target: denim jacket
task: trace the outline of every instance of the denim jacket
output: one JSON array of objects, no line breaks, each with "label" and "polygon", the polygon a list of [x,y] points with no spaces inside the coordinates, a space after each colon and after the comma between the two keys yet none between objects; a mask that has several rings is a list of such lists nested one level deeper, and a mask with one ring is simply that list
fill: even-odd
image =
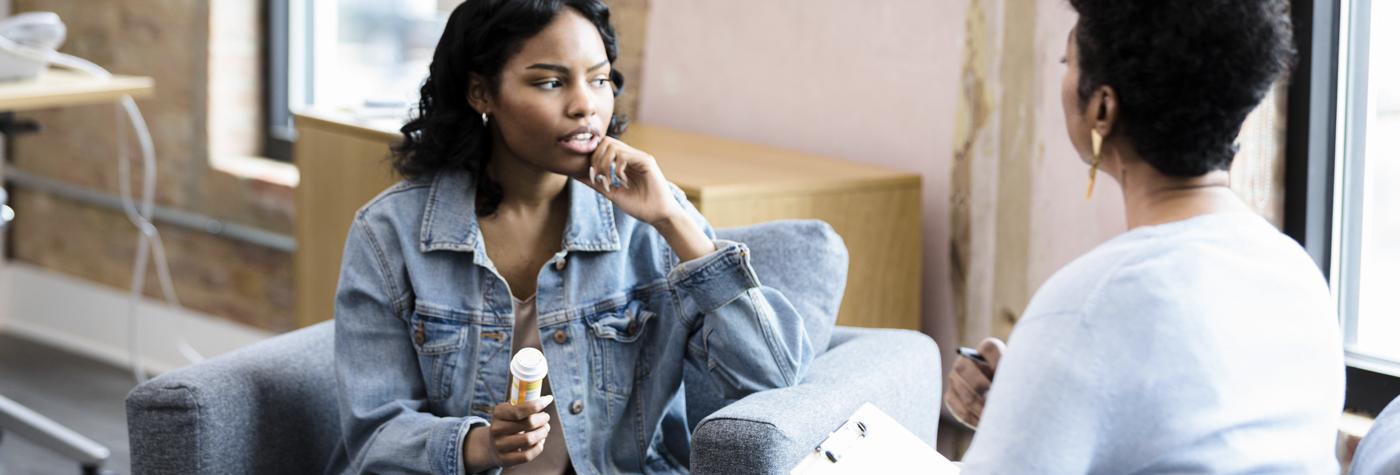
[{"label": "denim jacket", "polygon": [[[543,350],[571,461],[577,473],[686,473],[689,445],[682,378],[685,366],[700,370],[727,399],[798,383],[814,354],[800,317],[781,292],[762,286],[751,265],[746,245],[718,240],[716,253],[681,264],[659,232],[620,211],[600,194],[571,180],[567,189],[571,201],[561,249],[538,273],[537,305]],[[515,306],[505,282],[488,258],[475,214],[473,180],[463,172],[444,172],[428,178],[404,181],[385,191],[358,211],[347,238],[335,307],[335,353],[343,440],[330,471],[390,473],[458,473],[468,429],[489,424],[494,406],[507,399]],[[673,185],[674,197],[712,240],[715,233]]]}]

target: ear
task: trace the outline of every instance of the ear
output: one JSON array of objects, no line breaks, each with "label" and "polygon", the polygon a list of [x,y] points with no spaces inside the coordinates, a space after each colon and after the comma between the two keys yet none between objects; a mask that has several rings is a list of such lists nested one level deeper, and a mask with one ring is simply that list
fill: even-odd
[{"label": "ear", "polygon": [[489,87],[483,77],[477,74],[471,74],[469,78],[469,84],[467,90],[467,101],[472,108],[480,113],[491,114],[491,96],[489,93]]},{"label": "ear", "polygon": [[1104,137],[1109,137],[1115,126],[1118,112],[1118,102],[1116,91],[1108,85],[1103,85],[1095,89],[1089,99],[1085,116],[1089,121],[1093,129],[1098,131]]}]

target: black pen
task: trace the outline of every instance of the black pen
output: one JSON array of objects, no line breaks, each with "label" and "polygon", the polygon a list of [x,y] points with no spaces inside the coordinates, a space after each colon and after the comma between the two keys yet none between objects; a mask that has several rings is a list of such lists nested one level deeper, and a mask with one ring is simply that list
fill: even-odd
[{"label": "black pen", "polygon": [[961,356],[989,366],[990,364],[987,359],[976,350],[969,347],[958,347],[957,353]]}]

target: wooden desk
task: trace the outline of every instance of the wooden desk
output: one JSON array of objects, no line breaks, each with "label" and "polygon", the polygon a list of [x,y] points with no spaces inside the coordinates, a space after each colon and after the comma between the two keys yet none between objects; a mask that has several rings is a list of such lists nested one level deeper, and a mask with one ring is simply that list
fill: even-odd
[{"label": "wooden desk", "polygon": [[[830,223],[845,240],[852,258],[847,288],[838,322],[843,325],[919,329],[922,264],[921,179],[917,174],[638,124],[623,137],[628,143],[655,156],[666,174],[716,227],[738,226],[780,219],[819,219]],[[377,124],[324,114],[298,114],[295,160],[302,174],[297,193],[297,254],[295,258],[299,323],[308,325],[330,318],[344,239],[355,210],[395,181],[386,162],[388,146],[400,138],[392,123]]]},{"label": "wooden desk", "polygon": [[[11,112],[65,106],[113,102],[124,96],[145,97],[153,93],[153,80],[147,77],[115,76],[108,78],[96,78],[63,70],[49,69],[35,79],[0,83],[0,111],[4,111],[7,120],[12,117]],[[79,462],[84,472],[96,473],[107,461],[110,455],[109,449],[40,415],[0,397],[0,420],[4,421],[4,430],[24,437],[69,459]],[[8,224],[7,218],[0,221],[0,229]],[[4,246],[3,233],[0,233],[0,247]],[[5,260],[0,255],[0,264]],[[0,200],[0,207],[6,204]]]},{"label": "wooden desk", "polygon": [[[127,95],[134,97],[145,97],[151,95],[154,89],[153,81],[150,77],[118,76],[98,78],[84,74],[60,69],[48,69],[37,78],[18,81],[0,82],[0,121],[9,122],[14,120],[13,112],[38,109],[114,102]],[[0,230],[9,225],[9,218],[0,218]],[[5,164],[0,161],[0,176],[4,173]],[[6,202],[0,199],[0,207],[8,207]],[[4,247],[3,236],[0,236],[0,247]],[[5,259],[0,255],[0,263]]]},{"label": "wooden desk", "polygon": [[108,102],[113,102],[126,95],[138,98],[150,96],[154,90],[153,80],[148,77],[125,76],[117,75],[105,79],[92,77],[85,74],[58,69],[50,69],[36,79],[10,82],[0,82],[0,111],[17,111]]}]

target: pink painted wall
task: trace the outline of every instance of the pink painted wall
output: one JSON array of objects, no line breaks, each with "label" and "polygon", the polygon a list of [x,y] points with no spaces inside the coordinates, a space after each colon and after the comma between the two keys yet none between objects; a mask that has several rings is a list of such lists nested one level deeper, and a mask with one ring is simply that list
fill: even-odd
[{"label": "pink painted wall", "polygon": [[[995,312],[990,303],[998,235],[1009,232],[1027,235],[1024,274],[1017,276],[1031,293],[1062,266],[1125,229],[1118,185],[1102,174],[1093,200],[1084,199],[1088,170],[1073,151],[1065,132],[1059,87],[1065,66],[1059,63],[1076,16],[1064,0],[1033,0],[1033,5],[1013,0],[763,0],[651,0],[638,117],[639,121],[912,171],[923,176],[924,280],[923,327],[945,349],[988,335]],[[950,272],[950,196],[955,136],[963,87],[964,51],[974,42],[989,50],[991,63],[987,78],[992,119],[979,134],[973,186],[996,186],[998,168],[1026,166],[1019,160],[1029,160],[1029,198],[998,204],[995,190],[978,189],[972,201],[974,253],[989,253],[973,260],[967,331],[952,319]],[[1017,18],[1010,28],[1035,25],[1032,64],[1003,50],[1008,18]],[[1025,75],[1034,75],[1029,123],[1021,120],[1019,108],[1003,108],[1004,89],[1026,83]],[[1029,203],[1028,223],[1021,230],[997,232],[998,210]],[[1030,125],[1013,131],[1031,141],[1030,156],[1000,149],[1003,123]],[[983,10],[991,36],[969,43],[966,32],[972,1]],[[1016,16],[1035,12],[1031,23]],[[999,117],[1011,109],[1018,117]]]},{"label": "pink painted wall", "polygon": [[1040,75],[1036,127],[1042,151],[1032,163],[1031,235],[1027,276],[1030,290],[1037,288],[1057,270],[1099,244],[1124,231],[1126,227],[1120,189],[1115,181],[1104,174],[1100,174],[1091,200],[1085,198],[1088,168],[1076,154],[1065,130],[1061,97],[1061,79],[1066,66],[1060,64],[1069,33],[1078,17],[1064,0],[1038,0],[1037,45],[1036,67]]},{"label": "pink painted wall", "polygon": [[648,123],[912,171],[923,175],[924,249],[924,328],[942,343],[953,339],[948,265],[948,194],[966,0],[930,2],[926,1],[776,0],[652,0],[638,119]]}]

